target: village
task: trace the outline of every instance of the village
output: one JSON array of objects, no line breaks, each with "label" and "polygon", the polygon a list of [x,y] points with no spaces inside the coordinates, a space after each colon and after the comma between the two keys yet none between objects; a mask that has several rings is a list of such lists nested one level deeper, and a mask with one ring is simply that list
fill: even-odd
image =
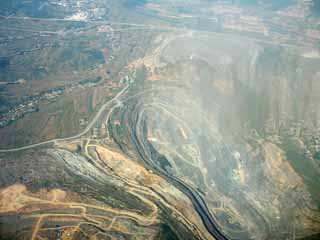
[{"label": "village", "polygon": [[14,106],[10,109],[0,114],[0,128],[5,127],[17,120],[23,118],[25,115],[39,111],[40,104],[46,101],[55,101],[61,97],[66,91],[70,92],[75,90],[77,88],[92,87],[99,83],[101,79],[99,78],[92,80],[82,80],[75,84],[69,84],[62,86],[57,87],[47,90],[41,92],[35,95],[31,95],[23,96],[21,102]]}]

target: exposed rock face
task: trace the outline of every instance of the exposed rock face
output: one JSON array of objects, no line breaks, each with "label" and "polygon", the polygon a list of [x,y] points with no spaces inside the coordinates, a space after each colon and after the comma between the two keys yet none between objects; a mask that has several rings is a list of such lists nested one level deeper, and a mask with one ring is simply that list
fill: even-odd
[{"label": "exposed rock face", "polygon": [[[236,231],[241,231],[244,239],[250,237],[257,239],[270,238],[275,239],[292,238],[293,230],[297,236],[304,236],[319,231],[320,227],[316,220],[315,212],[317,195],[305,178],[308,170],[299,168],[299,165],[308,163],[314,170],[314,177],[320,173],[319,167],[309,155],[305,155],[302,151],[315,151],[313,145],[303,144],[318,133],[320,117],[320,97],[317,93],[320,89],[318,66],[320,62],[319,58],[307,58],[296,49],[288,49],[245,41],[241,39],[229,39],[189,34],[170,39],[151,62],[159,64],[149,69],[151,75],[156,71],[159,77],[157,83],[163,81],[167,83],[166,90],[161,89],[143,98],[144,109],[141,114],[141,119],[145,119],[150,143],[169,160],[165,167],[170,172],[193,184],[208,194],[207,199],[217,199],[217,195],[221,197],[222,210],[212,206],[212,210],[223,228],[232,237]],[[294,149],[302,155],[298,161],[288,152],[287,142],[300,140],[300,146]],[[306,225],[297,223],[302,220]],[[177,83],[179,87],[171,87]]]},{"label": "exposed rock face", "polygon": [[217,37],[207,39],[208,36],[182,36],[166,42],[166,47],[162,46],[161,55],[157,52],[157,60],[147,59],[153,63],[151,70],[163,73],[163,79],[179,80],[192,88],[194,94],[201,95],[204,103],[214,101],[223,107],[228,107],[228,114],[237,116],[239,125],[236,127],[244,128],[245,123],[262,133],[268,128],[268,131],[278,133],[282,130],[287,130],[295,123],[300,123],[300,125],[314,130],[319,128],[320,115],[320,97],[317,93],[320,87],[318,66],[320,58],[308,58],[302,50],[288,49],[255,43],[237,39],[224,39]]}]

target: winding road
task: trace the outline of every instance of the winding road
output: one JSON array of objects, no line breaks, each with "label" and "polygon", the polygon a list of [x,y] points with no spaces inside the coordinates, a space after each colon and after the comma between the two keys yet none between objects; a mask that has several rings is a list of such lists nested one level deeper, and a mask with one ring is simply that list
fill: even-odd
[{"label": "winding road", "polygon": [[[151,149],[146,136],[144,118],[142,117],[143,113],[143,104],[138,102],[131,102],[128,106],[129,108],[125,109],[121,117],[120,116],[121,125],[127,128],[127,132],[129,133],[128,140],[131,142],[132,146],[140,159],[144,162],[145,167],[149,170],[151,170],[158,175],[169,181],[174,186],[185,194],[189,198],[193,205],[195,210],[199,215],[202,221],[204,226],[207,230],[215,239],[220,240],[231,240],[224,235],[215,219],[212,215],[207,206],[204,199],[199,191],[193,187],[176,177],[170,174],[165,171],[155,163],[155,159],[159,153]],[[111,136],[116,139],[118,137],[111,133]],[[120,144],[120,142],[116,140]]]},{"label": "winding road", "polygon": [[37,143],[24,146],[15,148],[5,149],[0,149],[0,153],[4,153],[13,152],[30,149],[36,147],[55,143],[59,141],[64,141],[73,140],[82,136],[88,133],[94,125],[106,108],[109,107],[116,102],[117,104],[122,101],[118,100],[125,92],[128,89],[129,85],[128,85],[122,89],[116,96],[107,102],[103,105],[101,107],[95,116],[83,131],[73,136],[62,138],[57,138]]},{"label": "winding road", "polygon": [[[175,177],[168,174],[158,167],[154,165],[148,153],[149,152],[140,137],[141,133],[135,132],[141,127],[137,127],[140,125],[140,117],[138,117],[137,125],[133,129],[132,135],[133,133],[132,139],[140,156],[150,168],[154,170],[157,174],[161,175],[172,182],[175,186],[187,195],[192,202],[195,208],[203,222],[204,225],[208,231],[215,239],[220,240],[228,240],[219,229],[215,220],[211,214],[204,200],[198,192],[192,187],[188,185],[179,179]],[[95,116],[87,126],[84,130],[76,135],[64,138],[58,138],[25,146],[16,148],[6,149],[1,149],[0,153],[14,152],[18,151],[25,150],[44,145],[58,142],[59,141],[63,141],[72,140],[80,137],[88,133],[94,125],[105,110],[113,104],[115,104],[115,107],[121,105],[123,101],[127,101],[146,92],[153,91],[151,90],[147,90],[130,97],[122,101],[119,98],[125,93],[129,86],[128,84],[113,98],[107,102],[103,105],[101,107]],[[108,116],[109,119],[109,113]]]}]

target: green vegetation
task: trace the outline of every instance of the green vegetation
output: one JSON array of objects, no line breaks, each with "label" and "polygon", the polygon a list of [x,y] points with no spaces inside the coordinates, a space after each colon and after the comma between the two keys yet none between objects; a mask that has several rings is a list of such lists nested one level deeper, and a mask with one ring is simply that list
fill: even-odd
[{"label": "green vegetation", "polygon": [[316,152],[314,155],[314,158],[319,161],[320,161],[320,152]]},{"label": "green vegetation", "polygon": [[53,101],[47,101],[41,104],[40,103],[39,111],[32,114],[28,114],[23,118],[14,122],[1,130],[2,136],[6,136],[0,141],[1,145],[16,146],[20,146],[32,143],[39,142],[40,140],[51,139],[55,137],[64,137],[76,134],[86,126],[84,125],[80,126],[79,119],[86,119],[88,121],[93,118],[96,108],[92,107],[94,88],[88,89],[78,89],[68,95],[64,95]]},{"label": "green vegetation", "polygon": [[313,199],[316,203],[319,209],[320,209],[320,181],[319,174],[313,165],[311,161],[307,159],[298,147],[296,142],[292,139],[286,139],[283,143],[282,147],[285,151],[287,159],[302,178],[309,188],[311,195]]},{"label": "green vegetation", "polygon": [[164,224],[161,225],[158,235],[154,238],[160,240],[176,240],[180,239],[178,237],[172,230],[168,225]]},{"label": "green vegetation", "polygon": [[100,82],[102,78],[99,76],[97,78],[93,79],[84,79],[79,81],[79,84],[84,85],[90,83],[91,83],[95,84]]},{"label": "green vegetation", "polygon": [[49,5],[46,0],[20,1],[22,0],[11,0],[9,1],[2,1],[0,5],[0,14],[3,15],[12,15],[10,14],[24,15],[36,17],[52,18],[53,17],[65,17],[68,12],[66,8],[60,5],[55,4],[51,4]]},{"label": "green vegetation", "polygon": [[84,68],[89,68],[94,66],[98,64],[104,64],[105,60],[103,55],[101,51],[96,49],[88,48],[84,42],[73,42],[73,43],[69,45],[66,47],[62,48],[57,58],[54,62],[60,65],[65,64],[76,70],[80,70]]},{"label": "green vegetation", "polygon": [[136,69],[135,79],[134,77],[133,82],[131,85],[129,89],[130,92],[134,94],[135,93],[143,89],[148,87],[149,85],[148,81],[146,81],[148,78],[148,72],[145,66],[143,66]]}]

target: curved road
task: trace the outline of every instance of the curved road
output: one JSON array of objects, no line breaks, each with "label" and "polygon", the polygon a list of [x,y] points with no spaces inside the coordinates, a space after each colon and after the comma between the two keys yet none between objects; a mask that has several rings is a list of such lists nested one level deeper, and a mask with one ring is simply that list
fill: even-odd
[{"label": "curved road", "polygon": [[76,135],[64,138],[57,138],[46,141],[41,142],[20,147],[8,149],[0,149],[0,153],[5,153],[18,151],[25,150],[36,147],[52,143],[56,143],[58,141],[63,141],[72,140],[80,137],[84,135],[90,131],[90,130],[99,118],[105,109],[110,106],[116,101],[121,102],[119,99],[124,92],[128,89],[129,85],[128,85],[120,91],[116,96],[107,102],[100,108],[98,112],[92,120],[84,130]]},{"label": "curved road", "polygon": [[[187,195],[194,205],[195,208],[209,233],[217,240],[229,240],[219,229],[215,220],[212,216],[204,200],[198,192],[192,187],[187,185],[179,179],[164,172],[156,166],[148,161],[148,159],[145,155],[146,151],[145,146],[139,140],[138,134],[135,130],[131,133],[134,135],[133,140],[140,156],[154,171],[170,180],[175,186]],[[119,99],[125,92],[128,89],[129,85],[128,85],[120,91],[116,96],[107,102],[103,105],[101,107],[95,116],[85,129],[81,132],[76,135],[64,138],[58,138],[25,146],[16,148],[6,149],[0,149],[0,153],[4,153],[25,150],[36,147],[60,141],[72,140],[80,137],[88,133],[97,121],[105,109],[115,103],[116,103],[116,107],[123,102]],[[130,99],[146,92],[148,92],[148,90],[130,97],[123,101],[127,101]],[[142,149],[137,146],[141,145]],[[138,121],[140,123],[140,117]]]},{"label": "curved road", "polygon": [[223,233],[215,219],[210,212],[206,203],[201,194],[193,187],[176,177],[167,173],[157,165],[153,162],[154,154],[158,154],[157,152],[151,153],[148,142],[146,141],[147,137],[145,136],[143,120],[142,119],[143,111],[139,111],[139,109],[135,109],[139,104],[133,104],[136,106],[132,109],[128,110],[130,116],[125,116],[121,118],[121,123],[126,126],[130,129],[129,134],[132,144],[141,160],[145,163],[147,169],[152,171],[158,175],[166,179],[171,183],[178,189],[184,193],[191,201],[196,211],[199,215],[205,227],[210,234],[217,240],[232,240]]},{"label": "curved road", "polygon": [[109,107],[115,102],[117,106],[134,98],[141,95],[154,90],[155,89],[148,89],[129,97],[121,101],[119,99],[126,90],[128,89],[129,85],[128,85],[120,91],[117,95],[106,103],[101,107],[96,115],[84,130],[78,134],[73,136],[62,138],[57,138],[37,143],[24,146],[15,148],[5,149],[0,149],[0,153],[5,153],[18,151],[25,150],[36,147],[52,143],[57,143],[55,142],[62,141],[73,140],[82,136],[89,132],[90,130],[96,122],[106,108]]}]

